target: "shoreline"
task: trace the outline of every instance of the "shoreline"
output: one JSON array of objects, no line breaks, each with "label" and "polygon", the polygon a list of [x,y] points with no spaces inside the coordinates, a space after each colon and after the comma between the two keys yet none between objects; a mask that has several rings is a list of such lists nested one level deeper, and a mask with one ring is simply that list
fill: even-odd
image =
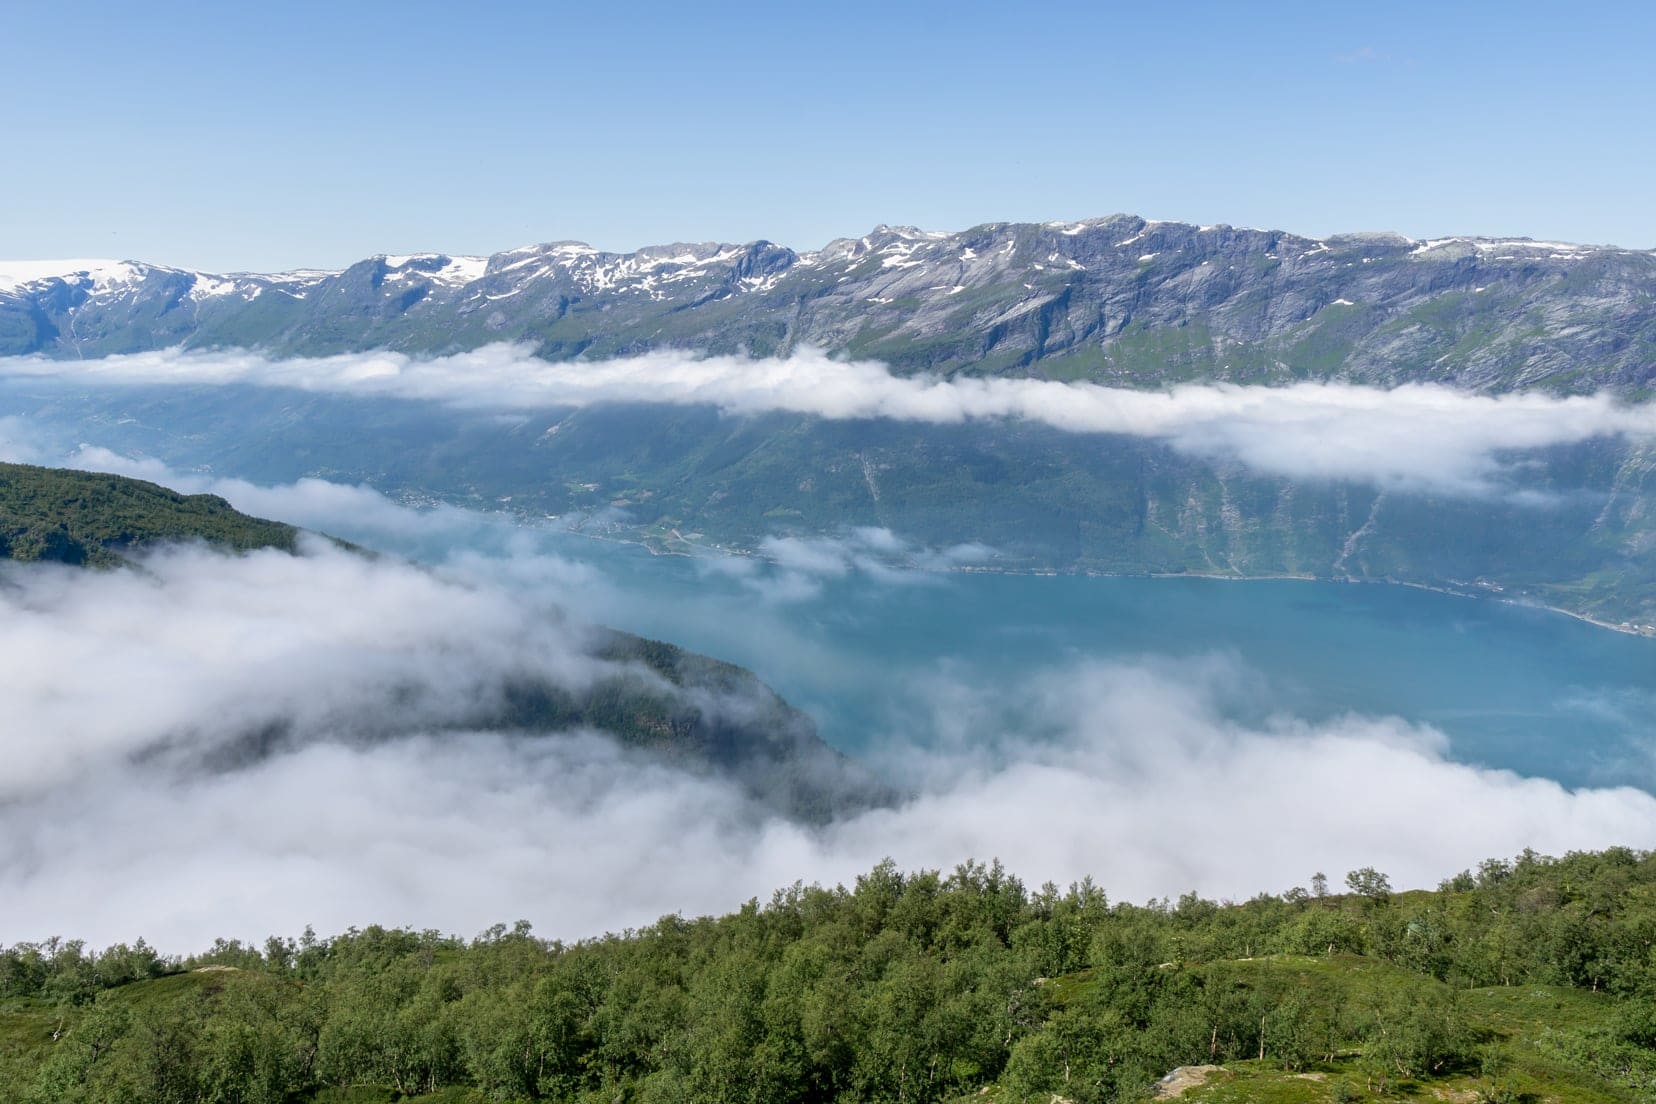
[{"label": "shoreline", "polygon": [[[1252,574],[1226,574],[1211,572],[1149,572],[1107,571],[1084,568],[1056,568],[962,565],[936,572],[940,574],[979,574],[1037,576],[1083,576],[1099,578],[1194,579],[1233,582],[1282,581],[1402,587],[1469,600],[1486,600],[1509,606],[1561,615],[1586,624],[1623,635],[1656,640],[1656,627],[1610,622],[1585,613],[1527,598],[1510,597],[1477,584],[1434,584],[1407,580],[1320,576],[1286,573]],[[566,526],[560,530],[575,536],[641,547],[652,556],[680,556],[693,559],[698,553],[768,559],[756,550],[719,545],[692,540],[673,530],[669,540],[687,546],[682,549],[667,546],[668,538],[597,533]]]},{"label": "shoreline", "polygon": [[1241,582],[1266,581],[1294,581],[1379,586],[1397,586],[1464,599],[1492,601],[1504,605],[1562,615],[1610,631],[1637,637],[1656,638],[1656,629],[1606,621],[1587,614],[1531,599],[1510,597],[1474,584],[1443,585],[1396,579],[1372,579],[1349,576],[1337,577],[1285,574],[1235,575],[1190,572],[1137,574],[1131,573],[1081,572],[1114,578],[1135,577],[1162,579],[1195,578]]}]

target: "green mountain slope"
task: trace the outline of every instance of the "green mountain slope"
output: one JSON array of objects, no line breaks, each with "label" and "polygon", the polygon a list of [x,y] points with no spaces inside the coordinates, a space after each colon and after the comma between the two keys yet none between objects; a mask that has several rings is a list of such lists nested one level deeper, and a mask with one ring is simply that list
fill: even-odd
[{"label": "green mountain slope", "polygon": [[168,541],[202,540],[237,552],[266,547],[294,551],[299,531],[293,527],[240,514],[217,495],[183,495],[149,482],[112,475],[0,463],[0,558],[106,566],[123,562],[125,554]]}]

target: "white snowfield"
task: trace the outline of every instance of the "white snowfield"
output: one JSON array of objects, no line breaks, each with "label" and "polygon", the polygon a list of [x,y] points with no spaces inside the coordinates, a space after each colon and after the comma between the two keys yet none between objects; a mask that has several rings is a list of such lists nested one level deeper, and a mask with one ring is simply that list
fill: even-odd
[{"label": "white snowfield", "polygon": [[136,267],[128,262],[108,259],[61,259],[63,260],[0,261],[0,291],[10,291],[26,285],[56,279],[86,278],[96,282],[112,282],[131,279]]},{"label": "white snowfield", "polygon": [[[488,268],[489,258],[474,256],[452,256],[444,254],[423,253],[408,255],[385,255],[381,258],[390,271],[389,279],[415,279],[422,278],[454,286],[463,286],[482,278]],[[440,267],[432,268],[429,262],[442,261]],[[426,262],[412,268],[408,267],[412,262]]]},{"label": "white snowfield", "polygon": [[[305,288],[337,275],[338,271],[308,270],[272,274],[238,273],[220,275],[160,265],[108,259],[61,259],[49,260],[0,261],[0,294],[14,293],[26,287],[57,281],[86,288],[95,296],[116,293],[159,273],[190,277],[189,297],[198,300],[238,294],[249,300],[272,288],[303,299]],[[465,278],[449,282],[466,283],[481,276],[487,258],[457,258],[444,270],[427,276],[440,280],[457,268]]]},{"label": "white snowfield", "polygon": [[1486,259],[1502,260],[1532,258],[1538,254],[1544,254],[1550,259],[1568,260],[1585,258],[1595,254],[1606,253],[1629,255],[1640,251],[1623,249],[1612,246],[1592,245],[1514,238],[1450,237],[1416,242],[1411,255],[1429,254],[1456,246],[1470,247]]}]

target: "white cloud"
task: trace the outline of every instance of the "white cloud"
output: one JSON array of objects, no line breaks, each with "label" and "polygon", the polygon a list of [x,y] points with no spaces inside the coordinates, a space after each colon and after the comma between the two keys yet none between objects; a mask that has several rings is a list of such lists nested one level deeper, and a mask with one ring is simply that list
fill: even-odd
[{"label": "white cloud", "polygon": [[56,361],[38,357],[0,358],[0,375],[54,377],[86,384],[246,384],[426,400],[483,408],[530,409],[618,402],[709,404],[734,413],[793,412],[833,419],[877,418],[944,424],[1016,418],[1079,433],[1122,434],[1165,442],[1186,454],[1239,462],[1259,472],[1293,477],[1365,481],[1388,487],[1465,495],[1502,490],[1507,477],[1503,454],[1583,441],[1601,435],[1656,438],[1656,405],[1627,405],[1606,394],[1561,398],[1538,393],[1483,395],[1422,383],[1386,390],[1335,383],[1302,383],[1281,387],[1211,384],[1142,391],[1026,379],[897,377],[875,362],[836,360],[810,349],[782,358],[700,357],[668,352],[608,361],[547,363],[520,346],[493,345],[471,352],[425,359],[389,352],[272,361],[251,352],[160,351],[81,361]]},{"label": "white cloud", "polygon": [[585,656],[585,629],[571,626],[556,606],[532,594],[462,585],[396,560],[369,560],[314,541],[304,557],[269,550],[232,558],[200,548],[174,548],[144,558],[141,571],[91,572],[54,565],[0,565],[0,668],[7,671],[6,715],[0,728],[7,766],[0,779],[0,803],[62,784],[78,774],[158,753],[190,760],[275,730],[296,741],[462,724],[490,710],[508,680],[536,678],[567,686],[582,685],[599,667]]},{"label": "white cloud", "polygon": [[937,580],[935,573],[988,563],[994,558],[994,549],[975,541],[937,549],[913,544],[884,527],[857,527],[840,536],[771,536],[760,541],[755,557],[725,556],[703,558],[701,565],[705,572],[732,576],[769,601],[782,603],[809,600],[821,594],[825,582],[854,575],[882,584],[919,584]]},{"label": "white cloud", "polygon": [[[469,932],[526,916],[545,934],[573,937],[649,922],[665,912],[717,912],[796,880],[848,881],[888,854],[907,869],[999,857],[1030,883],[1094,875],[1119,900],[1199,891],[1238,898],[1373,864],[1402,885],[1425,885],[1488,856],[1642,843],[1656,837],[1656,797],[1631,787],[1581,790],[1453,762],[1441,732],[1388,717],[1235,721],[1271,712],[1262,679],[1235,660],[1076,662],[1008,686],[940,675],[916,692],[906,727],[876,742],[881,767],[919,792],[914,802],[810,831],[752,808],[733,787],[637,760],[592,734],[529,741],[464,730],[470,706],[521,670],[576,681],[590,674],[581,636],[557,612],[566,598],[622,607],[628,598],[595,569],[534,552],[526,541],[513,556],[460,553],[435,572],[316,547],[310,555],[225,557],[189,547],[151,555],[142,571],[99,573],[17,564],[0,570],[0,669],[7,672],[7,705],[0,724],[0,940],[66,934],[104,942],[143,935],[170,949],[193,950],[221,935],[249,937],[378,922]],[[276,488],[190,475],[84,447],[79,462],[225,495],[243,509],[312,524],[351,520],[414,544],[433,531],[461,545],[501,519],[407,509],[369,490],[312,481]],[[717,559],[754,589],[814,588],[833,578],[907,579],[916,563],[972,561],[983,549],[921,550],[888,530],[869,528],[831,539],[777,538],[769,561]],[[706,617],[746,632],[781,630],[731,595],[692,596]],[[288,735],[265,758],[225,759],[237,736],[285,723]],[[866,659],[825,648],[794,661],[854,672]],[[1636,710],[1635,697],[1593,703],[1597,709]],[[776,653],[802,646],[783,631]]]},{"label": "white cloud", "polygon": [[1488,856],[1513,854],[1526,845],[1552,852],[1647,840],[1656,829],[1656,797],[1632,788],[1569,791],[1555,783],[1451,762],[1442,733],[1393,718],[1350,716],[1315,725],[1286,715],[1255,726],[1228,719],[1225,700],[1249,689],[1251,674],[1228,660],[1194,663],[1083,664],[1053,672],[991,708],[972,709],[971,700],[1005,694],[1006,688],[959,688],[939,706],[954,714],[1016,716],[1045,740],[1008,732],[999,760],[962,769],[958,740],[923,758],[948,780],[907,810],[865,817],[860,827],[895,853],[944,863],[950,846],[962,853],[999,855],[1027,877],[1065,880],[1091,872],[1119,898],[1138,899],[1190,889],[1236,898],[1304,883],[1318,868],[1333,874],[1373,864],[1404,885],[1423,886]]},{"label": "white cloud", "polygon": [[[465,582],[320,548],[299,559],[272,553],[233,558],[185,548],[151,556],[143,570],[93,574],[43,566],[8,567],[0,594],[0,667],[9,673],[0,808],[0,932],[10,941],[61,933],[103,942],[143,935],[170,949],[200,948],[212,939],[381,922],[474,932],[498,920],[531,919],[544,934],[575,937],[647,922],[664,913],[720,911],[795,880],[847,881],[888,854],[907,869],[998,856],[1029,882],[1094,875],[1119,900],[1199,891],[1236,897],[1305,882],[1311,873],[1377,865],[1401,885],[1424,885],[1487,856],[1646,842],[1656,833],[1656,797],[1630,788],[1570,792],[1556,784],[1450,762],[1440,733],[1385,717],[1237,723],[1231,699],[1259,691],[1257,677],[1234,661],[1075,663],[1008,687],[938,681],[914,725],[881,758],[920,791],[916,801],[812,831],[757,811],[729,786],[641,762],[595,736],[527,740],[444,728],[506,671],[558,669],[580,678],[577,640],[536,595],[534,560],[476,565]],[[248,724],[295,718],[297,734],[264,757],[233,765],[202,755]],[[382,739],[357,741],[347,735],[368,711],[378,713]]]},{"label": "white cloud", "polygon": [[[289,484],[268,485],[201,472],[180,471],[156,459],[131,457],[96,445],[84,444],[66,455],[57,456],[35,449],[33,462],[90,471],[111,473],[153,482],[186,494],[210,493],[222,497],[241,512],[331,534],[350,533],[362,540],[377,536],[398,544],[423,541],[439,536],[457,540],[490,528],[510,528],[511,520],[502,515],[490,515],[442,504],[417,508],[397,503],[373,487],[338,483],[316,478],[304,478]],[[6,446],[6,426],[0,425],[0,450]]]},{"label": "white cloud", "polygon": [[[512,573],[520,585],[554,586],[566,597],[574,587],[603,586],[596,572],[576,562],[548,556],[536,548],[535,530],[555,531],[557,527],[521,521],[508,514],[475,511],[444,504],[415,507],[396,502],[372,487],[305,478],[289,484],[267,485],[200,472],[179,471],[153,458],[136,458],[86,443],[67,453],[53,452],[26,435],[20,419],[0,420],[0,460],[9,451],[26,462],[117,474],[150,481],[186,494],[208,493],[220,496],[241,512],[442,562],[454,572]],[[896,584],[922,584],[940,572],[992,562],[995,550],[977,541],[937,548],[915,544],[882,527],[854,527],[842,536],[801,537],[773,536],[762,540],[755,556],[701,550],[696,559],[704,573],[732,577],[769,601],[782,603],[808,600],[821,594],[823,581],[856,574],[873,581]],[[507,556],[478,554],[485,545]]]},{"label": "white cloud", "polygon": [[14,416],[0,417],[0,462],[32,464],[49,464],[52,451],[42,439],[39,428],[26,419]]}]

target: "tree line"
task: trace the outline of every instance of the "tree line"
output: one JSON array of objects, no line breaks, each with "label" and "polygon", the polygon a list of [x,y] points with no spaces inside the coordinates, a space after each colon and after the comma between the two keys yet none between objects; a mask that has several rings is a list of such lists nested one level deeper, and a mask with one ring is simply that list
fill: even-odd
[{"label": "tree line", "polygon": [[[1598,993],[1613,1013],[1598,1036],[1558,1036],[1613,1083],[1656,1090],[1656,855],[1618,850],[1488,861],[1430,891],[1396,893],[1376,870],[1353,871],[1339,894],[1320,875],[1306,888],[1225,904],[1191,895],[1139,905],[1112,901],[1092,881],[1030,890],[996,863],[905,874],[886,861],[845,887],[795,885],[719,918],[666,917],[642,929],[569,944],[537,938],[525,922],[470,938],[382,927],[250,945],[228,940],[190,958],[168,958],[142,942],[94,951],[75,941],[23,943],[0,950],[0,1010],[28,1011],[53,1038],[0,1056],[0,1076],[22,1102],[292,1104],[375,1085],[404,1096],[462,1089],[498,1101],[777,1102],[946,1101],[994,1084],[1001,1100],[1134,1100],[1176,1065],[1256,1059],[1294,1070],[1340,1057],[1358,1064],[1365,1089],[1492,1066],[1488,1044],[1463,1007],[1465,992],[1492,986],[1561,985]],[[1317,975],[1317,962],[1353,967]]]}]

